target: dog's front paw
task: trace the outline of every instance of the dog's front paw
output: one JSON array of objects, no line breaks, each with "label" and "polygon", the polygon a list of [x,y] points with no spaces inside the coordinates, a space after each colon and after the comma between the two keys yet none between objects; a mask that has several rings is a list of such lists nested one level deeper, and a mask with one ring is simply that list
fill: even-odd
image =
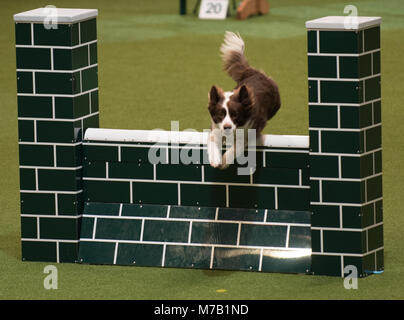
[{"label": "dog's front paw", "polygon": [[216,152],[210,152],[209,155],[209,162],[211,166],[215,168],[219,168],[222,164],[222,157],[220,153]]}]

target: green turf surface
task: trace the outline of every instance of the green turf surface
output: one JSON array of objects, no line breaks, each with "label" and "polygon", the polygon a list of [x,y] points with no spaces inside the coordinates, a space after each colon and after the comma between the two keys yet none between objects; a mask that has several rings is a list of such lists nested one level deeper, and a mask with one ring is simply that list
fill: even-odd
[{"label": "green turf surface", "polygon": [[[223,73],[218,51],[225,30],[239,31],[245,40],[247,56],[252,65],[264,70],[278,82],[281,92],[283,105],[280,111],[265,129],[265,133],[278,134],[308,134],[306,32],[304,21],[328,15],[342,15],[345,4],[355,4],[362,16],[382,16],[382,88],[385,273],[359,280],[358,290],[346,290],[340,278],[318,276],[156,268],[58,264],[59,281],[57,290],[45,290],[43,286],[45,263],[21,262],[20,240],[16,83],[13,14],[43,6],[44,2],[31,0],[1,1],[0,15],[0,89],[1,131],[0,176],[1,182],[0,209],[0,299],[404,299],[404,239],[403,234],[404,216],[401,208],[404,148],[400,132],[403,132],[403,92],[404,74],[402,58],[404,50],[404,4],[402,0],[367,0],[359,1],[317,0],[270,0],[271,10],[269,15],[238,21],[231,17],[224,21],[199,21],[194,15],[178,16],[178,0],[52,1],[56,7],[95,8],[99,10],[98,24],[99,54],[100,125],[104,128],[140,129],[169,128],[171,119],[180,121],[180,130],[188,128],[200,130],[209,127],[209,116],[207,110],[207,93],[212,83],[230,89],[235,84]],[[190,12],[194,1],[188,0]]]}]

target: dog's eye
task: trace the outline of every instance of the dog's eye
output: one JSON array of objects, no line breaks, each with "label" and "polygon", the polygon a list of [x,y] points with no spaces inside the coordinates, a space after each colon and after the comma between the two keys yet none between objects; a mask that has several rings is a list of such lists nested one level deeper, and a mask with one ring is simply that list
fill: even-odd
[{"label": "dog's eye", "polygon": [[237,112],[232,110],[230,112],[230,117],[232,118],[236,118],[237,116]]}]

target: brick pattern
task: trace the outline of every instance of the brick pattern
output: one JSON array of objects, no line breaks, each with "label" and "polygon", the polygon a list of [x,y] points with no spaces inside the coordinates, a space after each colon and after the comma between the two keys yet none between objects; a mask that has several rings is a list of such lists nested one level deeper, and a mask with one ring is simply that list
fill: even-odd
[{"label": "brick pattern", "polygon": [[255,209],[244,209],[166,205],[103,203],[85,203],[81,233],[79,260],[82,263],[193,268],[243,270],[249,271],[305,273],[310,271],[311,254],[310,211],[290,211]]},{"label": "brick pattern", "polygon": [[343,267],[352,263],[357,266],[361,277],[368,271],[383,269],[382,177],[381,115],[380,68],[380,26],[374,26],[367,29],[354,31],[330,30],[308,30],[308,66],[310,157],[310,173],[312,220],[313,262],[312,271],[316,274],[327,274],[343,276]]},{"label": "brick pattern", "polygon": [[22,255],[23,260],[66,262],[77,261],[80,223],[83,205],[82,166],[82,135],[87,127],[98,127],[99,122],[98,101],[98,79],[96,18],[88,20],[71,24],[58,24],[58,29],[46,29],[42,23],[15,23],[16,41],[17,93],[20,178]]}]

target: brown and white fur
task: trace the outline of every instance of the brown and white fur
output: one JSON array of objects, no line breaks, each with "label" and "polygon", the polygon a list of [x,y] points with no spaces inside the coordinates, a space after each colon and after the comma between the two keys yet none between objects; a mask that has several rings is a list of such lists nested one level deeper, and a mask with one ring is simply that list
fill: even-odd
[{"label": "brown and white fur", "polygon": [[[260,139],[262,131],[266,125],[267,121],[273,117],[279,109],[281,104],[279,92],[277,84],[269,77],[262,72],[255,69],[250,66],[247,61],[244,54],[244,42],[240,35],[230,32],[226,32],[224,42],[220,49],[224,65],[224,69],[237,84],[233,91],[225,92],[220,88],[213,85],[209,93],[209,102],[208,109],[210,113],[212,121],[212,129],[209,135],[208,142],[208,155],[211,166],[223,169],[233,162],[236,157],[242,152],[244,148],[237,148],[234,144],[222,155],[221,149],[223,136],[228,136],[234,133],[236,129],[255,129],[257,140]],[[245,140],[243,147],[244,147],[248,140]],[[247,138],[246,132],[243,136]]]}]

